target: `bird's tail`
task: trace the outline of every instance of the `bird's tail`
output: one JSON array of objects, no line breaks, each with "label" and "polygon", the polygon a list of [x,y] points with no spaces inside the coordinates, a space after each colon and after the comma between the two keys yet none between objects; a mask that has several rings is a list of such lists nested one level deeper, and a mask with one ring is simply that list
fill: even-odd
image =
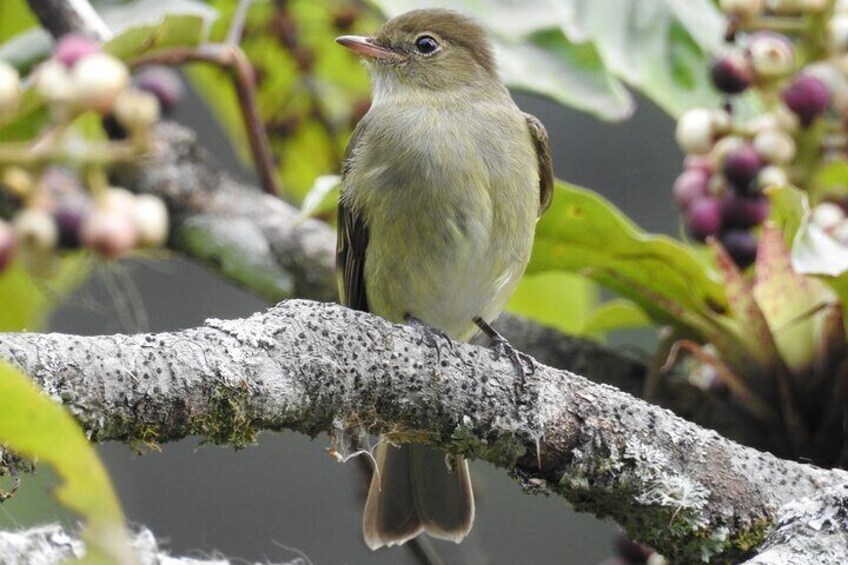
[{"label": "bird's tail", "polygon": [[366,543],[371,549],[401,544],[418,535],[423,531],[434,537],[460,542],[471,529],[475,512],[474,501],[467,463],[463,458],[418,444],[404,444],[397,447],[382,442],[377,449],[377,469],[372,478],[364,513],[363,530]]}]

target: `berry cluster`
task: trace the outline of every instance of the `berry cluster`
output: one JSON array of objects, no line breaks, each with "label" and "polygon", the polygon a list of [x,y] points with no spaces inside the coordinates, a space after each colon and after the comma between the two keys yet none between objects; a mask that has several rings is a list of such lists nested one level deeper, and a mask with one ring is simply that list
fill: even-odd
[{"label": "berry cluster", "polygon": [[[848,1],[808,0],[720,0],[720,6],[729,16],[728,51],[713,61],[709,73],[714,87],[728,97],[724,109],[695,108],[685,113],[678,122],[676,135],[678,143],[687,155],[682,173],[673,187],[674,199],[683,212],[687,231],[695,240],[718,239],[740,267],[746,267],[755,260],[757,243],[754,231],[769,214],[769,202],[761,193],[767,186],[792,184],[807,189],[817,160],[828,157],[826,127],[832,115],[840,125],[848,109]],[[733,111],[733,96],[752,91],[765,111],[745,119]]]},{"label": "berry cluster", "polygon": [[[111,186],[108,180],[109,168],[127,161],[149,149],[151,129],[163,112],[170,112],[183,92],[180,77],[168,68],[146,68],[132,78],[124,63],[101,50],[98,44],[84,37],[69,35],[59,41],[51,57],[36,67],[31,76],[32,88],[49,110],[50,118],[42,133],[32,142],[0,144],[8,158],[0,161],[0,273],[19,252],[27,268],[35,272],[59,251],[85,248],[105,259],[119,258],[138,248],[163,246],[168,234],[168,212],[162,200],[152,195],[135,195],[122,188]],[[14,67],[0,61],[0,125],[15,119],[23,94],[22,82]],[[90,122],[79,119],[92,113],[101,117],[103,126],[100,134],[91,134]]]}]

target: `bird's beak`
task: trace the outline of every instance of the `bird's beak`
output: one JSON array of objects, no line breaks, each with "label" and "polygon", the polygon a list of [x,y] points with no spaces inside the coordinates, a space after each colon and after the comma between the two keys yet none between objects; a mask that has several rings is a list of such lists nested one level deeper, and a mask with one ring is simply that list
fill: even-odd
[{"label": "bird's beak", "polygon": [[384,61],[397,59],[398,55],[392,51],[376,44],[372,38],[363,36],[344,35],[336,38],[336,42],[349,49],[358,55],[370,58]]}]

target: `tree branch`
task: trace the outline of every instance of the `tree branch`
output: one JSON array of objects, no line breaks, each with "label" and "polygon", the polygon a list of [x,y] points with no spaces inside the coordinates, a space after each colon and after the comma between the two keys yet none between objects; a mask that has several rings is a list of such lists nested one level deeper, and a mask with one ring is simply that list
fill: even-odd
[{"label": "tree branch", "polygon": [[[43,565],[59,564],[82,558],[85,553],[84,543],[78,538],[76,533],[69,532],[59,525],[47,525],[19,531],[0,531],[0,555],[5,565],[36,563]],[[228,565],[232,562],[226,558],[214,559],[175,558],[160,548],[152,532],[143,528],[134,535],[132,543],[139,565]],[[287,565],[306,565],[304,559],[296,559]],[[274,565],[267,562],[262,562],[266,565]]]},{"label": "tree branch", "polygon": [[523,390],[518,388],[514,366],[506,359],[495,360],[490,351],[467,344],[431,344],[419,329],[393,325],[378,317],[333,305],[290,300],[245,320],[210,320],[202,327],[174,333],[85,337],[56,334],[0,334],[0,355],[25,371],[50,395],[63,402],[95,440],[168,441],[199,433],[213,441],[243,445],[252,441],[260,430],[290,429],[313,435],[324,431],[338,435],[354,423],[397,440],[416,440],[505,467],[529,489],[554,492],[566,498],[579,509],[615,519],[634,537],[675,560],[690,561],[703,555],[718,561],[740,560],[765,537],[784,503],[848,481],[848,474],[785,461],[736,444],[611,387],[594,384],[576,375],[540,365]]}]

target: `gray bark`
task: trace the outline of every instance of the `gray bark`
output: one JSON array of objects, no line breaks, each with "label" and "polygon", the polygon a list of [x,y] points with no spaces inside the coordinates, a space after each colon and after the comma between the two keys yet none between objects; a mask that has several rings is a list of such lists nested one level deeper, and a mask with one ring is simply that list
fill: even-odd
[{"label": "gray bark", "polygon": [[[49,525],[18,531],[0,531],[0,565],[32,564],[51,565],[62,563],[85,556],[85,546],[75,532],[70,532],[58,525]],[[153,534],[148,530],[143,528],[133,535],[132,545],[140,565],[230,565],[230,559],[213,557],[201,559],[173,556],[160,548]],[[298,558],[285,565],[306,565],[306,559]],[[267,562],[263,565],[274,565]],[[240,560],[239,563],[247,563]]]},{"label": "gray bark", "polygon": [[514,365],[486,349],[431,337],[421,329],[393,325],[378,317],[328,304],[292,300],[244,320],[208,320],[204,326],[175,333],[85,337],[56,334],[0,334],[0,356],[23,369],[51,396],[64,403],[94,440],[173,440],[197,433],[213,441],[245,445],[261,430],[290,429],[313,435],[326,431],[339,437],[353,424],[400,441],[415,440],[504,467],[529,490],[559,494],[583,511],[614,518],[633,537],[681,563],[708,557],[716,561],[738,561],[760,542],[776,523],[781,506],[848,481],[848,473],[785,461],[740,445],[615,389],[541,364],[521,387]]}]

